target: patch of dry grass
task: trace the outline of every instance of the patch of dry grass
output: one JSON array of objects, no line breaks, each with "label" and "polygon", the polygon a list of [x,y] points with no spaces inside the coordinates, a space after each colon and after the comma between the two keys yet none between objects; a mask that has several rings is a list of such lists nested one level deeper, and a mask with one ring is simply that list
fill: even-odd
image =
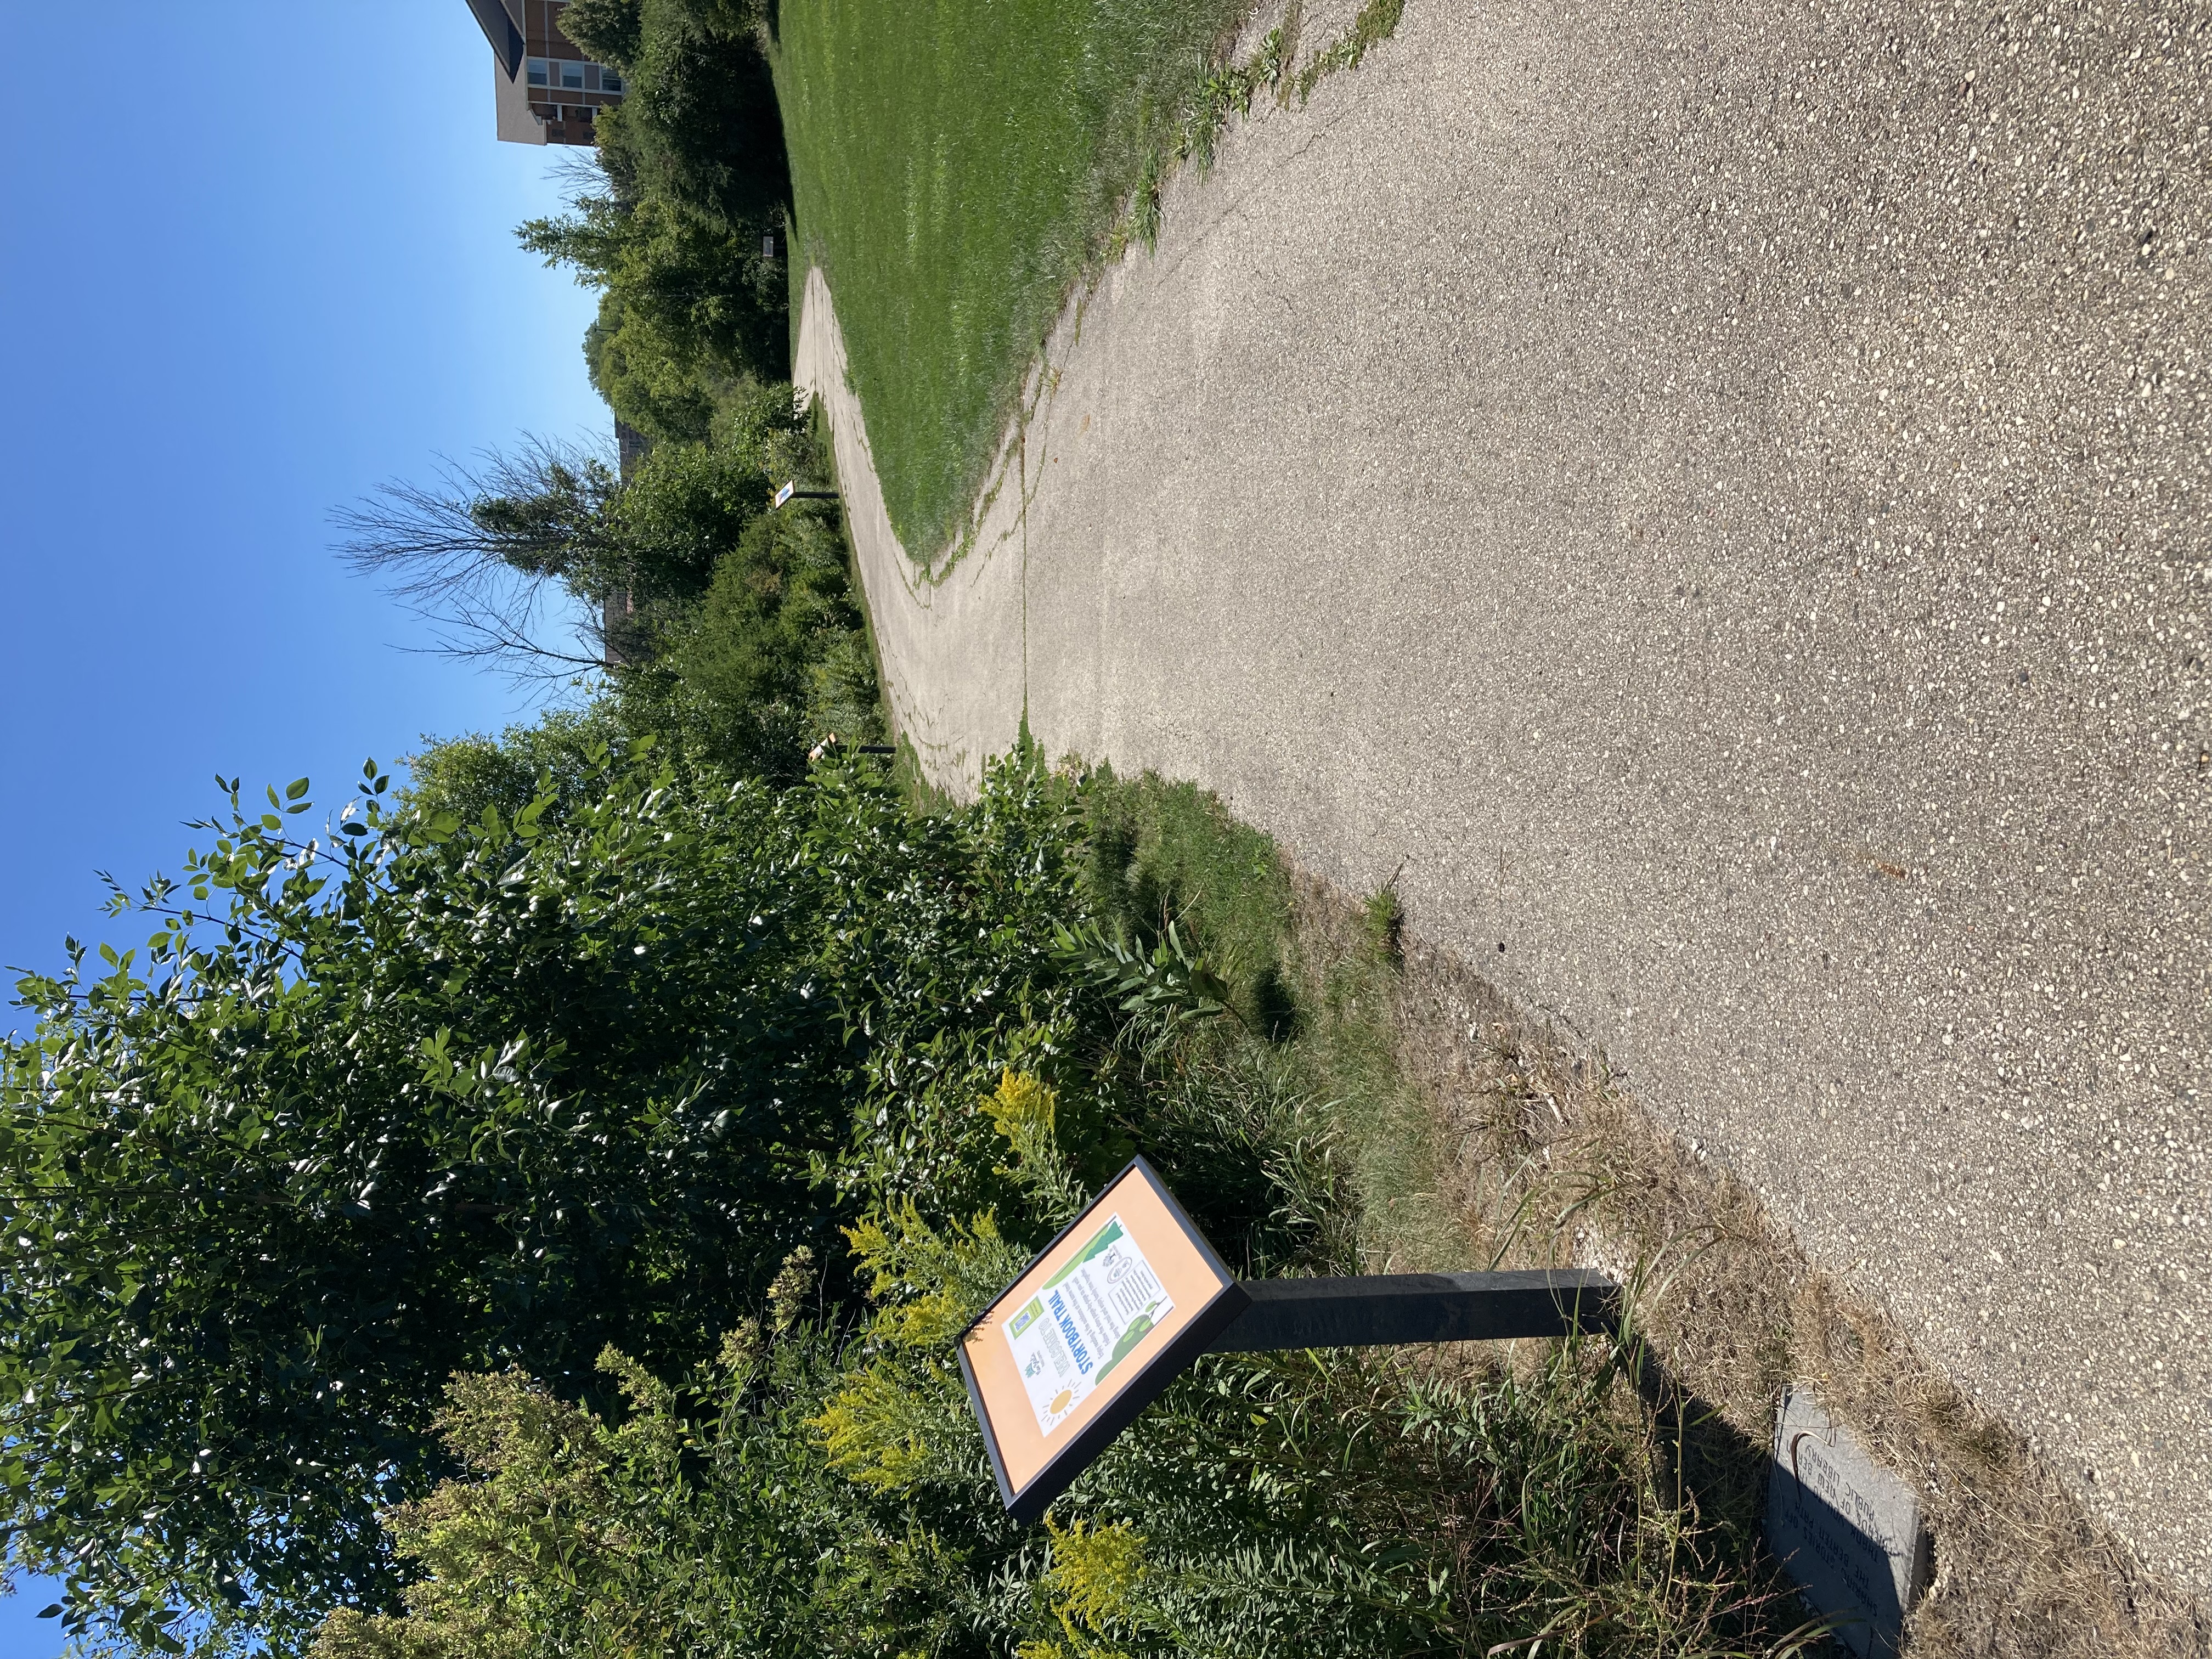
[{"label": "patch of dry grass", "polygon": [[[1936,1543],[1936,1577],[1909,1625],[1907,1653],[1923,1659],[2175,1659],[2212,1653],[2202,1610],[2151,1577],[2003,1424],[1980,1411],[1875,1307],[1808,1262],[1750,1188],[1678,1142],[1613,1081],[1602,1057],[1526,1018],[1468,963],[1425,942],[1391,892],[1356,898],[1285,866],[1264,838],[1231,820],[1210,796],[1148,778],[1122,787],[1139,814],[1111,854],[1154,870],[1159,905],[1182,915],[1243,975],[1278,972],[1298,1013],[1280,1053],[1303,1092],[1325,1105],[1333,1152],[1356,1191],[1357,1237],[1348,1249],[1364,1273],[1496,1267],[1603,1266],[1628,1285],[1632,1330],[1643,1345],[1642,1395],[1609,1404],[1666,1464],[1656,1485],[1693,1493],[1696,1523],[1732,1534],[1741,1561],[1758,1560],[1774,1414],[1784,1386],[1800,1381],[1917,1492]],[[1418,1362],[1449,1371],[1508,1366],[1517,1373],[1554,1363],[1551,1344],[1439,1348]]]},{"label": "patch of dry grass", "polygon": [[[1783,1386],[1798,1379],[1917,1491],[1936,1545],[1936,1577],[1910,1622],[1907,1652],[1929,1659],[2086,1659],[2091,1655],[2170,1659],[2212,1652],[2204,1611],[2152,1577],[2031,1453],[2021,1437],[1975,1407],[1881,1310],[1809,1265],[1748,1187],[1688,1151],[1612,1082],[1601,1058],[1523,1018],[1479,972],[1408,933],[1390,1012],[1403,1088],[1419,1099],[1436,1150],[1435,1180],[1479,1254],[1504,1266],[1604,1265],[1633,1287],[1634,1319],[1662,1378],[1658,1387],[1687,1407],[1682,1455],[1701,1485],[1706,1510],[1735,1524],[1755,1524],[1764,1504],[1764,1455]],[[1298,932],[1322,949],[1359,925],[1360,906],[1316,881],[1298,881]]]}]

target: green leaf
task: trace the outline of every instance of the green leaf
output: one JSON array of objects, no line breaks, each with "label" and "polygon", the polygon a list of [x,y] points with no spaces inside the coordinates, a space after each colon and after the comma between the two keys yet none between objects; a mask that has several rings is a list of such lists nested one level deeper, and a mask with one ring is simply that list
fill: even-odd
[{"label": "green leaf", "polygon": [[304,776],[292,781],[286,787],[285,794],[287,800],[297,801],[307,794],[310,787],[310,779]]}]

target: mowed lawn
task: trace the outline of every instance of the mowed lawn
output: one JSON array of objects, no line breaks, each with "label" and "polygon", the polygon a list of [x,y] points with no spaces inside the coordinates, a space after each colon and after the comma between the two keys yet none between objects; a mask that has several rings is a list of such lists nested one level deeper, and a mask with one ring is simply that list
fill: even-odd
[{"label": "mowed lawn", "polygon": [[807,262],[822,264],[830,280],[892,522],[911,554],[927,560],[942,552],[973,502],[1030,366],[1074,279],[1109,236],[1121,205],[1202,84],[1206,63],[1250,0],[781,0],[773,64],[791,155],[795,194],[794,307]]}]

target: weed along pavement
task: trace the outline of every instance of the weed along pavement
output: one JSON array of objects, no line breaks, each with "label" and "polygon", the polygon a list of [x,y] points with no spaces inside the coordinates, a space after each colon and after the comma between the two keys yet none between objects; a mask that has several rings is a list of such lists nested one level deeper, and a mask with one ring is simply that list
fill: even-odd
[{"label": "weed along pavement", "polygon": [[1519,1005],[1605,1052],[1641,1102],[1691,1146],[1749,1179],[1814,1260],[1877,1299],[2163,1575],[2212,1591],[2212,1195],[2207,1189],[2212,846],[2212,38],[2201,9],[1694,4],[1653,12],[1410,3],[1396,37],[1301,108],[1268,109],[1229,135],[1212,174],[1170,185],[1156,252],[1133,251],[1065,320],[972,545],[922,580],[881,508],[824,280],[808,285],[799,372],[828,401],[896,719],[938,781],[959,787],[1027,720],[1045,749],[1200,780],[1317,872],[1356,891],[1396,876],[1413,929],[1474,963]]}]

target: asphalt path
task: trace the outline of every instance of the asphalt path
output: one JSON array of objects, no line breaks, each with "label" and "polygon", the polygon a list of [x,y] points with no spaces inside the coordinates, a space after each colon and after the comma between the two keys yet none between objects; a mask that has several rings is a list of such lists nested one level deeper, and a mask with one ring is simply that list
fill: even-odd
[{"label": "asphalt path", "polygon": [[1170,188],[1158,251],[1120,264],[1050,343],[1050,372],[973,551],[922,581],[884,517],[824,283],[810,285],[800,368],[830,404],[896,714],[941,781],[959,786],[1027,720],[1048,749],[1203,781],[1310,867],[1357,890],[1396,876],[1415,929],[1476,962],[1516,1000],[1605,1050],[1650,1111],[1756,1186],[1811,1257],[1872,1295],[2167,1577],[2212,1591],[2212,11],[2202,6],[1587,5],[1410,2],[1399,35],[1313,97],[1232,134],[1212,176]]}]

